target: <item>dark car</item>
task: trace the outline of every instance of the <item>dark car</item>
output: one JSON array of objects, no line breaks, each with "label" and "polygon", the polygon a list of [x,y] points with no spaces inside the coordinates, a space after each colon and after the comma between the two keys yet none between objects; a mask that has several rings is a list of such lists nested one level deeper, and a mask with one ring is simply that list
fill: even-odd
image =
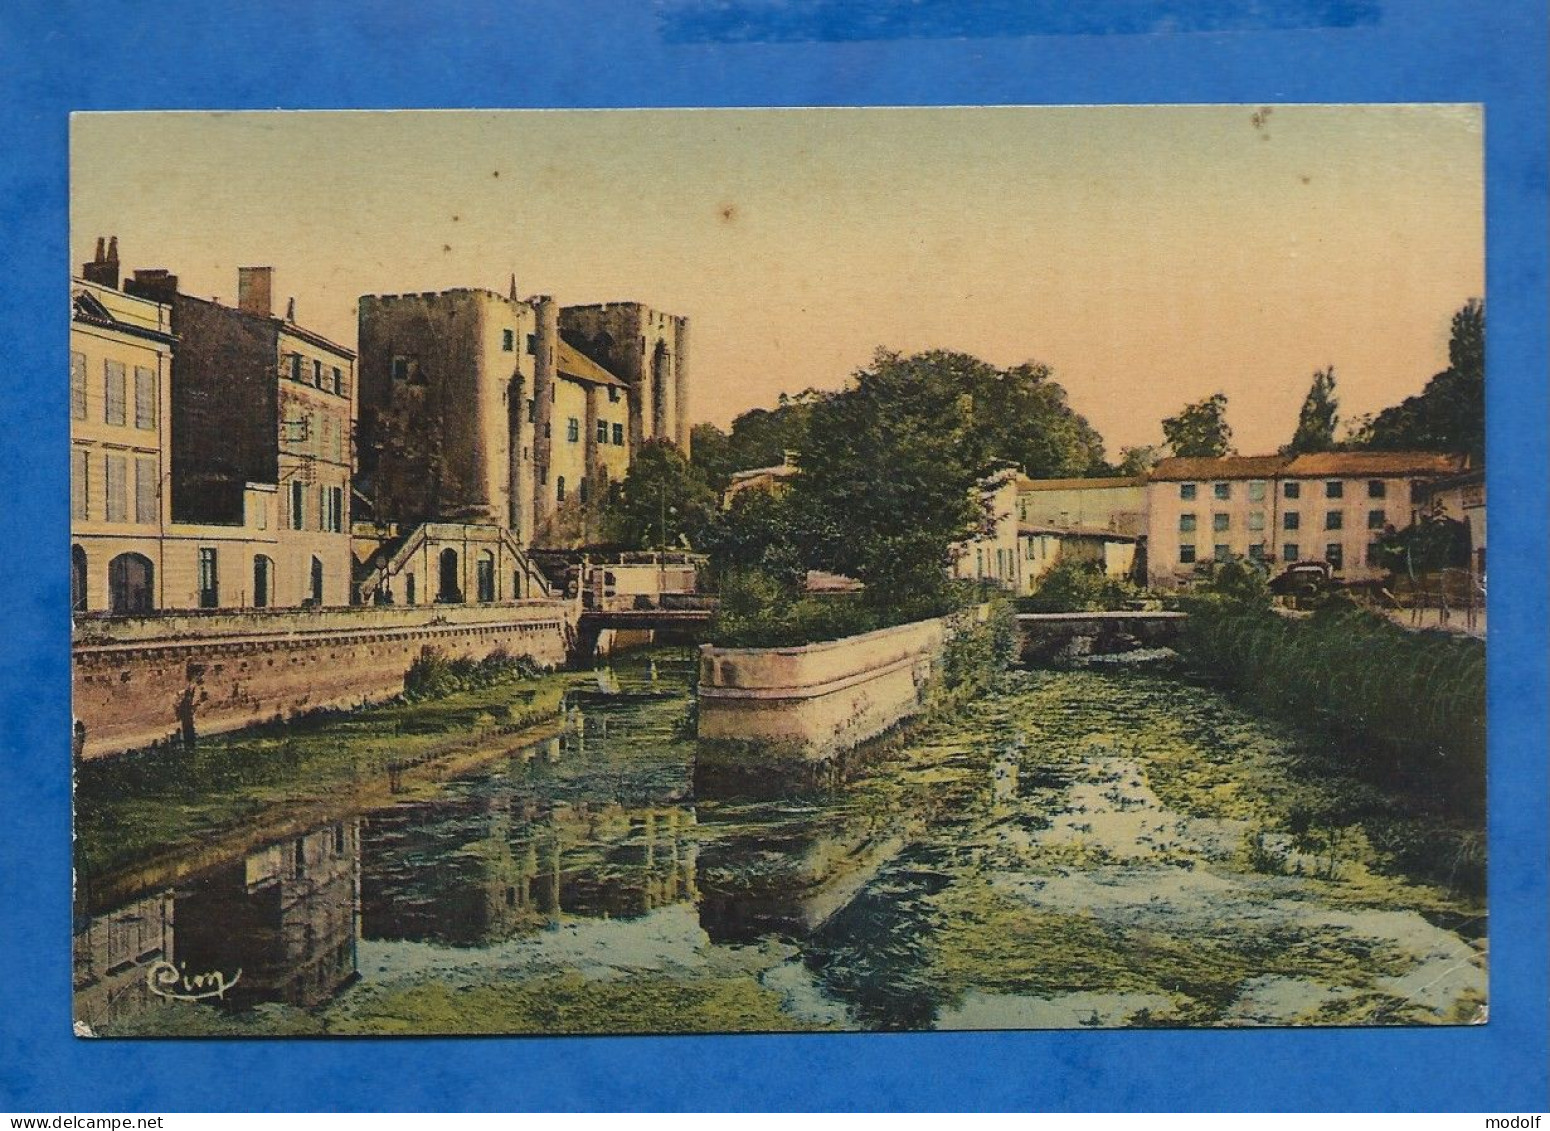
[{"label": "dark car", "polygon": [[1324,561],[1300,561],[1292,564],[1269,582],[1269,589],[1274,595],[1300,597],[1316,597],[1324,593],[1333,586],[1333,571],[1329,563]]}]

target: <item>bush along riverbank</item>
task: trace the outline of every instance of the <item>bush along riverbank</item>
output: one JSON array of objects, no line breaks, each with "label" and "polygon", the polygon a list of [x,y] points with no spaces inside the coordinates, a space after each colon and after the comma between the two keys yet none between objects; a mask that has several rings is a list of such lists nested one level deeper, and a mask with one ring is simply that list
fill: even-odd
[{"label": "bush along riverbank", "polygon": [[83,879],[102,877],[204,844],[271,811],[329,807],[344,810],[412,787],[416,769],[500,737],[528,732],[560,716],[565,692],[579,677],[572,673],[543,673],[528,660],[498,651],[481,661],[453,660],[427,647],[406,672],[406,693],[392,701],[351,711],[321,711],[287,721],[201,738],[192,746],[169,744],[77,765],[75,790],[76,866]]},{"label": "bush along riverbank", "polygon": [[1290,619],[1248,602],[1206,598],[1190,601],[1181,649],[1189,666],[1199,675],[1251,697],[1257,707],[1301,726],[1330,727],[1355,740],[1348,745],[1360,762],[1351,768],[1382,785],[1432,800],[1445,810],[1474,817],[1483,813],[1486,763],[1486,702],[1485,649],[1483,641],[1438,633],[1414,633],[1354,607],[1334,604],[1305,619]]}]

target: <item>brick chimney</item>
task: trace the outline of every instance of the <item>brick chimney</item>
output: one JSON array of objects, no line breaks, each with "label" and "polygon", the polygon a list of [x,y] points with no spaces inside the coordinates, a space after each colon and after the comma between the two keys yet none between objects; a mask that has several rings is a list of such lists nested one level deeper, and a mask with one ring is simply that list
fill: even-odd
[{"label": "brick chimney", "polygon": [[272,315],[272,286],[273,268],[269,266],[259,267],[239,267],[238,292],[238,308],[242,311],[267,317]]},{"label": "brick chimney", "polygon": [[126,281],[124,288],[125,292],[141,297],[168,304],[174,302],[178,289],[178,278],[165,269],[156,268],[152,269],[137,269],[132,278]]},{"label": "brick chimney", "polygon": [[93,283],[117,289],[120,281],[120,267],[116,236],[112,236],[105,253],[104,248],[104,241],[102,237],[97,238],[94,260],[82,266],[82,277]]}]

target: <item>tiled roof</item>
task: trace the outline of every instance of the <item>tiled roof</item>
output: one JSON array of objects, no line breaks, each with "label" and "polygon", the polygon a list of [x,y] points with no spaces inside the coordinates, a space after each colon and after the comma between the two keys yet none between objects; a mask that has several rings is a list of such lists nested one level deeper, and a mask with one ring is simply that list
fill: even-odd
[{"label": "tiled roof", "polygon": [[627,384],[565,341],[562,336],[559,341],[556,362],[558,372],[562,376],[586,383],[623,388],[628,388]]},{"label": "tiled roof", "polygon": [[1362,476],[1424,474],[1451,474],[1464,468],[1466,460],[1463,455],[1422,452],[1352,451],[1348,452],[1326,452],[1305,454],[1294,458],[1283,474],[1294,477]]},{"label": "tiled roof", "polygon": [[1108,489],[1141,486],[1146,481],[1141,477],[1095,477],[1036,479],[1021,475],[1018,482],[1019,490],[1024,492],[1033,491],[1048,491],[1078,489]]},{"label": "tiled roof", "polygon": [[1290,457],[1278,455],[1210,457],[1171,457],[1160,460],[1148,475],[1151,480],[1174,481],[1220,480],[1269,478],[1280,474],[1290,461]]}]

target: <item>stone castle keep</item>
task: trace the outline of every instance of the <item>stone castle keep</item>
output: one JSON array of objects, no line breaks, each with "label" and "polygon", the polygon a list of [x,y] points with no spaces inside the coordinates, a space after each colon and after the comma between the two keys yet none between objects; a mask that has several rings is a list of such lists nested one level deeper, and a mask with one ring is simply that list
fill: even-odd
[{"label": "stone castle keep", "polygon": [[356,490],[378,524],[404,530],[429,522],[494,527],[523,547],[569,545],[588,540],[587,513],[623,478],[642,443],[666,440],[688,451],[687,319],[628,302],[561,308],[550,296],[516,297],[515,284],[506,296],[484,289],[364,296],[359,301],[359,436]]}]

